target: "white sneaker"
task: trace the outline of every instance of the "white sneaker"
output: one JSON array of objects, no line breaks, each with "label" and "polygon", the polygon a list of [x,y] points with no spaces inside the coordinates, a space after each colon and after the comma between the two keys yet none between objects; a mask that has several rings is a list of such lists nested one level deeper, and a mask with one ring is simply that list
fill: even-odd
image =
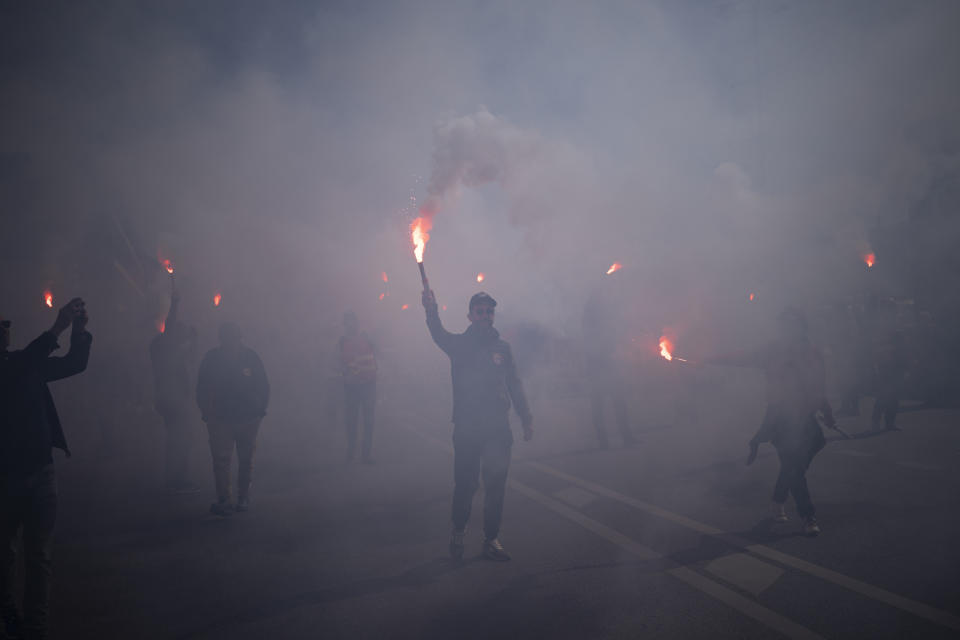
[{"label": "white sneaker", "polygon": [[813,517],[809,517],[804,520],[804,532],[807,536],[812,537],[818,536],[821,532],[821,530],[816,519]]},{"label": "white sneaker", "polygon": [[788,522],[789,519],[785,510],[785,505],[773,502],[772,507],[772,518],[773,522],[778,523],[783,523]]}]

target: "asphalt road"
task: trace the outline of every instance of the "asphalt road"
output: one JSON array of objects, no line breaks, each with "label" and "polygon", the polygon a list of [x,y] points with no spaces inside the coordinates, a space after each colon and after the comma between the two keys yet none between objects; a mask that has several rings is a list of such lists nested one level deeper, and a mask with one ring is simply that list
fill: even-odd
[{"label": "asphalt road", "polygon": [[960,522],[957,512],[960,442],[956,411],[904,411],[899,433],[870,434],[866,418],[842,423],[856,438],[829,442],[808,475],[824,533],[816,539],[804,537],[791,503],[789,524],[773,525],[766,519],[777,460],[767,447],[753,466],[745,467],[746,442],[758,423],[757,396],[732,397],[725,411],[704,411],[712,404],[694,397],[695,411],[677,401],[661,412],[635,413],[640,445],[629,448],[596,449],[583,397],[536,399],[537,433],[533,443],[516,442],[501,538],[514,559],[501,565],[480,558],[479,494],[462,564],[446,557],[452,473],[448,403],[414,401],[396,389],[385,388],[380,405],[374,466],[344,463],[344,439],[337,423],[299,418],[293,407],[270,415],[262,427],[252,511],[222,519],[207,514],[213,485],[199,427],[193,470],[205,492],[175,499],[158,492],[160,432],[143,428],[132,432],[125,454],[102,454],[96,460],[80,436],[74,461],[59,461],[61,506],[56,539],[53,638],[475,638],[485,637],[622,638],[846,638],[957,637],[960,632]]}]

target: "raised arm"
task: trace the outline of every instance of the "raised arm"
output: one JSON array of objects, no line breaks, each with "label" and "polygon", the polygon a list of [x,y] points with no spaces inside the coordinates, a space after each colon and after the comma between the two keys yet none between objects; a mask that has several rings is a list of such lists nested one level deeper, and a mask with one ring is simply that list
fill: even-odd
[{"label": "raised arm", "polygon": [[[79,298],[74,298],[59,311],[57,320],[47,334],[53,336],[52,347],[56,347],[56,336],[72,324],[71,344],[69,352],[64,357],[46,357],[41,364],[41,371],[44,380],[48,382],[72,376],[85,370],[88,362],[92,337],[85,329],[88,319],[83,300]],[[46,345],[50,345],[50,339],[41,337]],[[53,349],[49,348],[48,355]]]},{"label": "raised arm", "polygon": [[442,325],[439,315],[438,307],[432,290],[423,291],[422,298],[422,303],[426,311],[426,322],[432,338],[437,345],[445,352],[449,355],[453,352],[456,344],[456,336],[445,329]]}]

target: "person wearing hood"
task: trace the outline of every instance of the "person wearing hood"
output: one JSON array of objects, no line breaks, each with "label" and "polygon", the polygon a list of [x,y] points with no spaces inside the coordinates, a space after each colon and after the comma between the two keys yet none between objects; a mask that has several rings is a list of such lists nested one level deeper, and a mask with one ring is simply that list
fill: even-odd
[{"label": "person wearing hood", "polygon": [[452,504],[452,531],[449,546],[450,553],[456,559],[462,559],[466,529],[480,476],[484,484],[484,533],[483,556],[489,560],[506,561],[511,558],[499,540],[499,535],[513,438],[509,420],[509,411],[512,405],[521,419],[525,442],[531,440],[533,433],[533,419],[510,347],[493,327],[496,301],[485,292],[476,293],[469,301],[467,317],[471,323],[465,332],[458,334],[447,331],[442,324],[433,290],[425,290],[422,297],[427,325],[433,340],[450,357],[453,393],[454,494]]}]

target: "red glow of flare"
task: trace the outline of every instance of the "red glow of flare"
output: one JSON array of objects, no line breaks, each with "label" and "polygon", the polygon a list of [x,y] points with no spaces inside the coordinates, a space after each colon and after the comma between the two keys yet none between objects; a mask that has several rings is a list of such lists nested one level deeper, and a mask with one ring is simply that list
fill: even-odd
[{"label": "red glow of flare", "polygon": [[164,259],[161,263],[163,267],[171,276],[174,272],[174,268],[171,261],[168,259]]},{"label": "red glow of flare", "polygon": [[863,256],[863,259],[868,268],[872,268],[874,266],[876,259],[875,253],[868,253]]},{"label": "red glow of flare", "polygon": [[485,279],[485,274],[481,272],[477,274],[476,280],[478,283],[482,283]]},{"label": "red glow of flare", "polygon": [[385,293],[381,293],[378,298],[380,301],[384,300],[386,294]]},{"label": "red glow of flare", "polygon": [[749,295],[749,299],[750,301],[754,301],[755,298],[755,294],[754,293],[750,293]]},{"label": "red glow of flare", "polygon": [[614,262],[606,272],[607,275],[610,275],[622,269],[622,264],[617,262]]},{"label": "red glow of flare", "polygon": [[156,323],[156,327],[159,333],[164,333],[165,331],[165,320],[163,319],[159,319]]},{"label": "red glow of flare", "polygon": [[53,293],[48,290],[44,292],[43,296],[45,304],[50,308],[53,308]]},{"label": "red glow of flare", "polygon": [[385,283],[388,283],[388,277],[385,271],[384,270],[381,274],[382,281]]},{"label": "red glow of flare", "polygon": [[428,218],[420,217],[412,222],[410,226],[411,232],[411,236],[414,247],[415,260],[419,263],[423,263],[423,255],[426,243],[429,241],[429,232],[432,227],[432,223]]},{"label": "red glow of flare", "polygon": [[213,302],[214,306],[219,306],[221,302],[222,296],[220,292],[215,292],[214,296],[213,297]]},{"label": "red glow of flare", "polygon": [[443,305],[442,308],[443,311],[446,311],[447,309],[447,305]]},{"label": "red glow of flare", "polygon": [[673,360],[672,350],[673,346],[672,342],[665,336],[661,336],[659,343],[660,349],[660,355],[665,359],[669,361]]},{"label": "red glow of flare", "polygon": [[406,310],[410,307],[409,306],[408,304],[404,304],[401,306],[401,310]]}]

